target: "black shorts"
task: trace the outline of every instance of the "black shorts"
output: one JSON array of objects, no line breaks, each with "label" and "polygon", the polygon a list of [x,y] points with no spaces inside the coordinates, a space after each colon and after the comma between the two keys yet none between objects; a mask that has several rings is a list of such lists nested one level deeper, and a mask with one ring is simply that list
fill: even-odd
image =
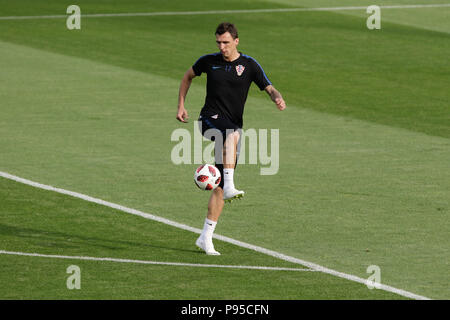
[{"label": "black shorts", "polygon": [[[224,182],[223,175],[223,155],[222,151],[227,136],[235,131],[239,131],[241,137],[242,133],[242,129],[231,121],[217,113],[210,113],[202,112],[199,117],[198,121],[199,121],[200,130],[203,136],[208,139],[216,142],[215,149],[215,166],[219,169],[222,178],[219,185],[222,189]],[[236,168],[238,160],[240,147],[240,138],[237,147],[237,150],[235,168]],[[219,139],[220,143],[218,145]]]}]

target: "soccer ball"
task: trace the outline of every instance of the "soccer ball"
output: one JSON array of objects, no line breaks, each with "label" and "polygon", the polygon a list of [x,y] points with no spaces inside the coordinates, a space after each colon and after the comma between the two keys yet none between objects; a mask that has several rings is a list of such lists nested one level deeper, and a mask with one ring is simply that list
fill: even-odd
[{"label": "soccer ball", "polygon": [[221,175],[219,170],[215,166],[208,164],[204,164],[197,168],[194,173],[194,182],[200,189],[205,190],[213,190],[219,186],[221,179]]}]

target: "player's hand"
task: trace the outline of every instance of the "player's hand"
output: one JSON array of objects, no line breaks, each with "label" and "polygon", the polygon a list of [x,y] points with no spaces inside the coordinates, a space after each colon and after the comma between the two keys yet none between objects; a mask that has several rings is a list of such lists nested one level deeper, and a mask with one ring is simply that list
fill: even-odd
[{"label": "player's hand", "polygon": [[275,103],[277,107],[280,111],[282,111],[286,108],[286,104],[284,100],[285,99],[280,98],[276,98],[275,101]]},{"label": "player's hand", "polygon": [[185,108],[183,107],[182,107],[178,109],[178,113],[177,114],[176,119],[180,121],[180,122],[187,123],[187,121],[189,118],[188,114]]}]

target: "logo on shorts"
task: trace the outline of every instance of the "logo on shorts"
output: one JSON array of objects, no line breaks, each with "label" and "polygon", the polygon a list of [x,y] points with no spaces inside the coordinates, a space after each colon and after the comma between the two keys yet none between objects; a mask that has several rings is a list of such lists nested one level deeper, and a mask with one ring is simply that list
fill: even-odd
[{"label": "logo on shorts", "polygon": [[236,71],[238,76],[241,76],[245,69],[245,67],[241,65],[237,65],[236,67]]},{"label": "logo on shorts", "polygon": [[211,118],[216,119],[218,118],[218,114],[211,116]]}]

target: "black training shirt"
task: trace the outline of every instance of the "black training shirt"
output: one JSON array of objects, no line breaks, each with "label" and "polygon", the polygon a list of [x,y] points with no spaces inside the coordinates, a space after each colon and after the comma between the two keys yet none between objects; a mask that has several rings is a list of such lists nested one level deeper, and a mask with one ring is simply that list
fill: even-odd
[{"label": "black training shirt", "polygon": [[240,53],[239,58],[231,62],[225,61],[221,53],[217,53],[205,55],[199,58],[192,67],[196,76],[200,76],[203,72],[207,74],[207,91],[205,100],[205,104],[201,112],[208,113],[217,113],[227,118],[237,125],[242,128],[243,122],[242,118],[245,104],[250,86],[252,82],[256,83],[260,90],[264,90],[271,83],[265,74],[262,68],[256,60],[249,56]]}]

